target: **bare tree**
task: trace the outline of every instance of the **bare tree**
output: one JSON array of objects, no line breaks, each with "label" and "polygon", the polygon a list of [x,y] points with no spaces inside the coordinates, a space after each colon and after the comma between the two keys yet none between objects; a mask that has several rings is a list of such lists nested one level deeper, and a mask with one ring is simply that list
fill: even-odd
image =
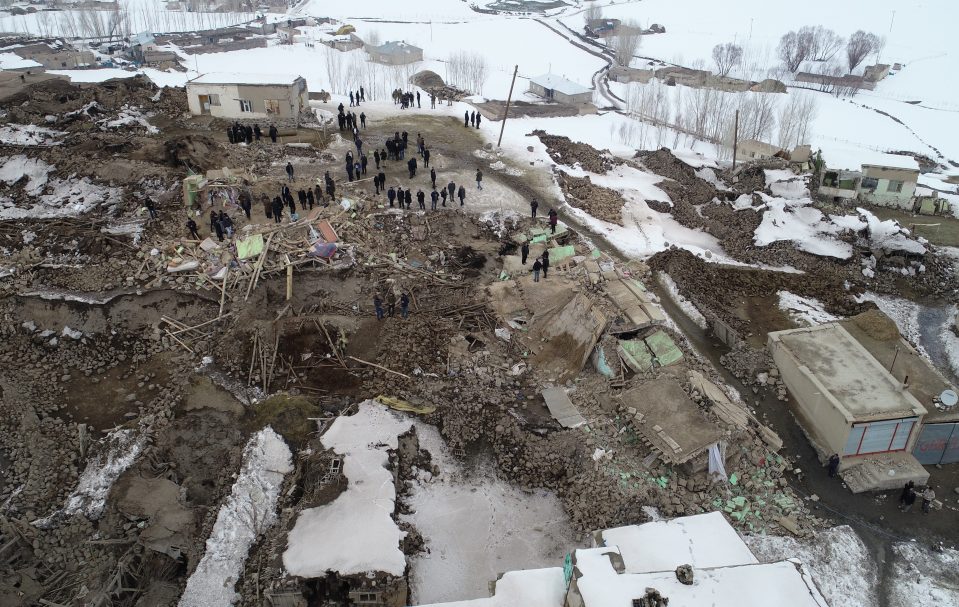
[{"label": "bare tree", "polygon": [[375,47],[382,45],[382,39],[379,31],[374,29],[369,31],[366,35],[364,41],[367,45]]},{"label": "bare tree", "polygon": [[814,96],[806,93],[793,92],[788,95],[787,101],[779,107],[778,112],[777,145],[785,149],[789,149],[807,142],[809,127],[817,112],[817,108]]},{"label": "bare tree", "polygon": [[617,64],[628,67],[636,52],[641,47],[641,42],[642,30],[639,24],[634,20],[631,19],[619,24],[616,35],[612,39],[611,47],[615,54],[615,59]]},{"label": "bare tree", "polygon": [[593,22],[602,18],[602,9],[596,2],[592,2],[588,4],[586,9],[584,13],[584,19],[587,25]]},{"label": "bare tree", "polygon": [[794,73],[798,70],[802,63],[810,56],[812,39],[808,32],[801,35],[793,30],[783,35],[777,48],[777,54],[789,72]]},{"label": "bare tree", "polygon": [[716,64],[719,76],[728,76],[733,67],[741,63],[743,55],[743,48],[732,43],[717,44],[713,49],[712,54],[713,59]]},{"label": "bare tree", "polygon": [[338,94],[344,92],[340,87],[340,81],[342,73],[343,54],[329,46],[324,46],[325,50],[325,66],[331,93]]},{"label": "bare tree", "polygon": [[812,28],[812,46],[810,59],[817,61],[830,61],[842,47],[844,39],[831,30],[820,25]]},{"label": "bare tree", "polygon": [[851,72],[862,63],[865,58],[876,51],[880,46],[880,40],[875,34],[869,33],[859,30],[850,36],[846,48],[849,70]]},{"label": "bare tree", "polygon": [[487,78],[487,67],[483,56],[474,52],[458,51],[450,55],[446,63],[446,74],[448,83],[457,88],[475,94],[480,94]]}]

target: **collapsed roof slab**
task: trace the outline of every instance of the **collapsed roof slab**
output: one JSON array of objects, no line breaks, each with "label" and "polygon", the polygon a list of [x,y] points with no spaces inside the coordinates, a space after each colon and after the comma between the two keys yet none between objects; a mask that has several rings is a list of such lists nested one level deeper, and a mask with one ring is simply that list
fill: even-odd
[{"label": "collapsed roof slab", "polygon": [[722,437],[722,432],[717,425],[705,419],[699,408],[688,396],[674,378],[664,376],[643,384],[624,393],[619,397],[624,406],[635,409],[634,425],[652,447],[661,452],[663,460],[669,463],[680,464],[690,460]]}]

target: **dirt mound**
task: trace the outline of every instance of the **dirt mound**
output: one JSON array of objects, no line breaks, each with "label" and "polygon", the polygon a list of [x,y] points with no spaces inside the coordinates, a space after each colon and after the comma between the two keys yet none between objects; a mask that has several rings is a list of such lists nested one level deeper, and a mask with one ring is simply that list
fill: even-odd
[{"label": "dirt mound", "polygon": [[608,150],[597,150],[591,146],[583,143],[571,141],[568,137],[551,135],[541,130],[534,130],[530,135],[538,136],[547,147],[547,151],[555,163],[572,166],[578,164],[582,169],[597,174],[605,174],[615,166],[623,164],[622,160],[613,156]]},{"label": "dirt mound", "polygon": [[594,185],[588,176],[581,178],[574,177],[562,171],[558,171],[558,180],[568,203],[572,206],[583,210],[592,216],[607,222],[623,225],[622,212],[625,201],[621,194],[614,190]]},{"label": "dirt mound", "polygon": [[165,142],[165,160],[167,164],[180,168],[189,168],[193,170],[203,172],[207,170],[224,167],[224,161],[220,147],[210,137],[199,135],[193,135],[180,139],[171,139]]},{"label": "dirt mound", "polygon": [[435,89],[444,88],[446,84],[440,75],[430,70],[424,70],[416,73],[412,78],[413,84],[424,89]]},{"label": "dirt mound", "polygon": [[850,319],[856,326],[869,336],[879,341],[888,341],[898,339],[900,334],[897,326],[894,321],[878,309],[874,309],[862,313],[855,316]]}]

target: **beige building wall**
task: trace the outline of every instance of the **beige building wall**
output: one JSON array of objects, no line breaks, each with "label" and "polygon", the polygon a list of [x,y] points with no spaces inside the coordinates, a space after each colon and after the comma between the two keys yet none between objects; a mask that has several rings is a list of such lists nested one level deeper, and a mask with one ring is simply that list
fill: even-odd
[{"label": "beige building wall", "polygon": [[188,103],[191,113],[229,119],[275,119],[296,117],[302,109],[308,107],[307,90],[302,80],[298,80],[296,84],[291,86],[271,85],[207,84],[201,83],[187,84]]}]

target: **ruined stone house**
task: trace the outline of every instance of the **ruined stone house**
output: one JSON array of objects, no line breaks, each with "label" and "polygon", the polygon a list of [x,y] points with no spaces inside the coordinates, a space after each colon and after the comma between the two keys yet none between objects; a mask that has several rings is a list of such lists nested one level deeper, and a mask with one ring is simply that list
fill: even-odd
[{"label": "ruined stone house", "polygon": [[210,73],[190,80],[186,85],[188,101],[191,113],[231,119],[280,118],[292,118],[308,107],[308,92],[305,79],[301,77],[293,78],[271,75],[220,73]]}]

